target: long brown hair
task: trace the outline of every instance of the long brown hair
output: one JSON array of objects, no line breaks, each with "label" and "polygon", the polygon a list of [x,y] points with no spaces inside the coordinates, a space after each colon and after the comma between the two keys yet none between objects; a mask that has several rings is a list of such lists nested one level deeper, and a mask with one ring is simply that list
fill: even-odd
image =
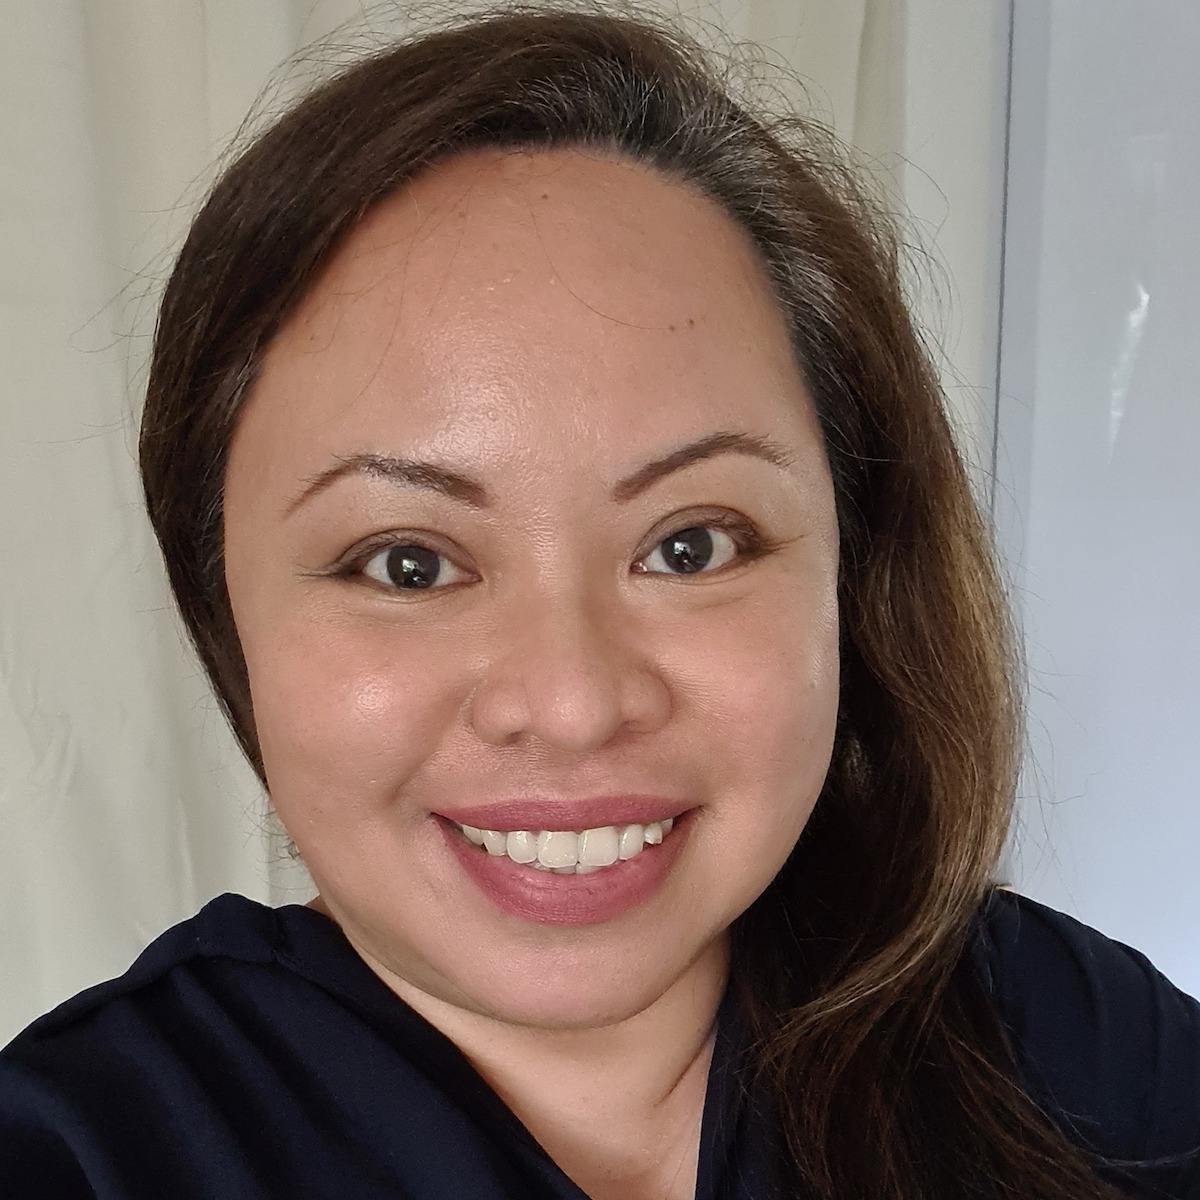
[{"label": "long brown hair", "polygon": [[1113,1195],[1022,1091],[1007,1047],[961,963],[971,922],[985,898],[1010,818],[1017,740],[1011,633],[987,538],[948,426],[936,377],[902,298],[896,237],[823,131],[799,117],[768,120],[733,100],[720,68],[689,40],[655,22],[552,7],[511,7],[395,45],[352,66],[301,100],[231,164],[195,221],[162,300],[140,443],[145,495],[183,618],[248,758],[262,776],[246,673],[223,579],[222,488],[229,438],[269,340],[362,213],[437,160],[472,147],[588,145],[616,152],[705,192],[752,236],[784,312],[822,427],[834,478],[840,531],[841,701],[833,765],[809,826],[778,878],[734,928],[733,976],[756,1036],[757,1082],[767,1082],[787,1150],[785,1193],[824,1197],[1097,1197]]}]

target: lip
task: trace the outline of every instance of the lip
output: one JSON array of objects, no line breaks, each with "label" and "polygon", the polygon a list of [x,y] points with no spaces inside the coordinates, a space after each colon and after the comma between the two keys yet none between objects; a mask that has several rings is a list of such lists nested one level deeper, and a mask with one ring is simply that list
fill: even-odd
[{"label": "lip", "polygon": [[617,918],[648,901],[663,886],[691,832],[690,814],[685,809],[668,836],[658,845],[648,846],[632,858],[595,872],[582,875],[541,872],[516,863],[503,856],[493,856],[469,843],[447,819],[434,818],[450,851],[468,877],[492,903],[508,915],[540,925],[577,926],[597,924]]},{"label": "lip", "polygon": [[611,795],[573,799],[511,799],[440,809],[434,815],[457,824],[501,832],[555,830],[581,830],[612,825],[646,824],[667,819],[677,819],[692,806],[684,802],[650,795]]}]

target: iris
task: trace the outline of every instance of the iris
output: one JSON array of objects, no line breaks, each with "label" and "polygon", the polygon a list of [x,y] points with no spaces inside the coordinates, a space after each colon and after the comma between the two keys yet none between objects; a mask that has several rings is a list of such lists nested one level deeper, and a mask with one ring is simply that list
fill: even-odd
[{"label": "iris", "polygon": [[386,573],[393,584],[399,588],[414,589],[429,588],[435,584],[441,571],[440,555],[431,550],[417,545],[397,545],[388,552],[386,560]]},{"label": "iris", "polygon": [[704,569],[711,560],[715,548],[711,532],[703,527],[693,527],[676,532],[660,544],[664,561],[669,565],[681,573],[695,573]]}]

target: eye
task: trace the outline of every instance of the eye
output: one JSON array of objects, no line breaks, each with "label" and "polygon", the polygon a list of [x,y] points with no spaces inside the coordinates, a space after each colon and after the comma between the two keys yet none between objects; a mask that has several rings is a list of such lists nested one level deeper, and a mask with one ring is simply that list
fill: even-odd
[{"label": "eye", "polygon": [[650,554],[640,561],[639,568],[644,572],[686,575],[713,571],[725,566],[737,559],[742,549],[730,534],[714,526],[692,526],[677,531],[661,541]]},{"label": "eye", "polygon": [[445,556],[423,545],[412,543],[394,543],[380,549],[364,562],[360,570],[364,576],[388,588],[403,591],[427,590],[461,582],[469,576]]}]

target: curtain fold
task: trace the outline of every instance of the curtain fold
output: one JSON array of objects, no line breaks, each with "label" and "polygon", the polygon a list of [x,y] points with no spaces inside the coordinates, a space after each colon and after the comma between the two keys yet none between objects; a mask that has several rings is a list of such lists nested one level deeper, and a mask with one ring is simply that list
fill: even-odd
[{"label": "curtain fold", "polygon": [[[305,73],[279,69],[291,56],[325,62],[331,52],[307,49],[337,29],[340,45],[376,39],[403,26],[403,5],[371,9],[339,0],[7,0],[0,39],[0,539],[0,960],[0,1043],[39,1013],[80,988],[121,971],[153,936],[223,890],[275,901],[306,898],[303,874],[287,863],[260,790],[239,756],[179,627],[141,502],[135,464],[136,422],[158,295],[175,249],[230,139],[266,89],[283,96]],[[904,0],[713,0],[686,10],[785,59],[810,81],[809,96],[842,134],[880,157],[904,149]]]}]

